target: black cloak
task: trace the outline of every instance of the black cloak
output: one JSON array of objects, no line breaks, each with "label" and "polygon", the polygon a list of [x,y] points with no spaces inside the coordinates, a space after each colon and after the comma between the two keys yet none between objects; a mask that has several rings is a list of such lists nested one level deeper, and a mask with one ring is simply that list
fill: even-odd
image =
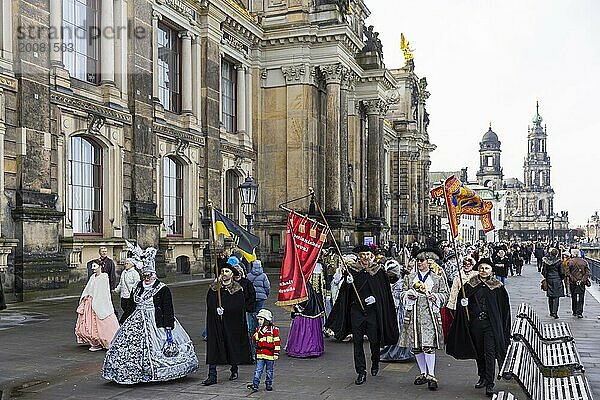
[{"label": "black cloak", "polygon": [[[511,316],[509,300],[508,294],[505,287],[499,281],[492,277],[484,283],[478,275],[472,278],[464,284],[465,295],[469,300],[469,304],[475,304],[475,293],[480,290],[483,291],[486,301],[488,312],[496,346],[496,355],[499,365],[502,365],[510,342]],[[450,329],[446,346],[446,353],[457,359],[476,359],[476,352],[471,336],[465,308],[460,305],[461,299],[463,298],[461,289],[458,296],[456,314]],[[475,317],[471,311],[469,315],[471,319]]]},{"label": "black cloak", "polygon": [[221,287],[221,305],[224,310],[222,317],[217,314],[218,296],[215,282],[210,286],[207,295],[207,318],[206,322],[207,330],[207,346],[206,363],[220,365],[252,364],[246,316],[246,307],[244,293],[241,286],[234,280],[229,288]]},{"label": "black cloak", "polygon": [[[153,296],[153,300],[156,326],[159,328],[169,327],[174,328],[175,319],[171,291],[166,285]],[[144,290],[143,281],[139,281],[132,291],[129,299],[124,302],[124,311],[119,321],[121,325],[133,312],[137,306],[134,300],[134,293],[142,293]],[[161,283],[157,278],[151,287],[155,288]]]},{"label": "black cloak", "polygon": [[[372,293],[376,300],[375,307],[377,313],[378,327],[378,331],[380,346],[393,345],[397,344],[399,337],[398,322],[390,285],[388,277],[382,268],[378,266],[378,270],[373,274],[368,276],[368,283]],[[350,309],[352,301],[356,295],[352,286],[346,282],[345,275],[342,282],[337,299],[327,320],[325,326],[333,331],[336,339],[342,340],[351,333]]]}]

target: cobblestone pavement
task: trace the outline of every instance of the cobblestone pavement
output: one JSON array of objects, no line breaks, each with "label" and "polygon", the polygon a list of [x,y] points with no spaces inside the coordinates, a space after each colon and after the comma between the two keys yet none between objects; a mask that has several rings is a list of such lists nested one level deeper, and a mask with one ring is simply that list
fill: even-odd
[{"label": "cobblestone pavement", "polygon": [[[174,382],[128,386],[123,386],[104,381],[99,374],[104,352],[88,352],[87,346],[78,346],[75,341],[74,328],[77,298],[34,302],[9,305],[9,310],[0,313],[1,321],[17,321],[8,325],[0,325],[0,336],[0,399],[16,398],[53,400],[58,399],[80,400],[93,399],[145,400],[160,399],[239,399],[244,398],[267,399],[354,399],[364,397],[370,400],[396,398],[427,399],[483,399],[483,391],[474,389],[473,385],[476,380],[476,369],[474,361],[457,361],[439,351],[436,375],[440,380],[440,391],[431,392],[425,387],[411,384],[419,369],[412,362],[382,364],[380,374],[376,377],[369,376],[364,386],[353,385],[355,377],[352,358],[352,344],[326,340],[325,355],[315,359],[294,359],[283,355],[277,362],[275,368],[274,391],[249,394],[245,387],[251,379],[253,366],[240,366],[240,379],[233,382],[227,380],[228,372],[226,367],[220,368],[219,385],[205,387],[200,384],[206,375],[207,369],[203,363],[206,343],[200,339],[205,316],[206,283],[189,283],[172,286],[176,315],[191,336],[202,364],[199,372]],[[562,299],[559,315],[570,324],[596,397],[600,398],[600,365],[598,329],[600,324],[600,305],[594,297],[587,295],[584,320],[570,316],[570,298]],[[555,321],[548,318],[545,294],[539,290],[540,278],[534,266],[526,265],[521,277],[509,277],[508,286],[513,312],[522,300],[532,304],[544,322]],[[287,336],[289,325],[288,313],[273,305],[274,299],[269,299],[266,306],[275,312],[275,318],[281,328],[283,343]],[[521,399],[526,398],[515,382],[497,382],[496,389],[512,391]],[[274,275],[270,275],[274,288],[278,278]]]}]

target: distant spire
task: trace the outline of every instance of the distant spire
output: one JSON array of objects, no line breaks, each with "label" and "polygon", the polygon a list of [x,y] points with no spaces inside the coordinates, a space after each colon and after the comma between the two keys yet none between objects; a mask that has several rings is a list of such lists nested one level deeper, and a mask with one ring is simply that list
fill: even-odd
[{"label": "distant spire", "polygon": [[492,127],[492,123],[490,120],[489,124],[489,128],[491,131]]},{"label": "distant spire", "polygon": [[535,127],[536,126],[540,126],[541,128],[541,124],[543,120],[539,113],[539,101],[536,101],[536,113],[532,121]]}]

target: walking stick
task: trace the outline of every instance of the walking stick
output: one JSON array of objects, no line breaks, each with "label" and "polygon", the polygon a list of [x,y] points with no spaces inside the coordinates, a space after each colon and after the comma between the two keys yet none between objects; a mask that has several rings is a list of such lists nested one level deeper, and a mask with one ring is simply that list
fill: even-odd
[{"label": "walking stick", "polygon": [[[222,309],[221,294],[221,290],[219,276],[219,270],[217,257],[216,242],[216,238],[217,234],[215,230],[214,211],[213,205],[211,200],[208,201],[208,206],[210,213],[212,236],[213,253],[215,266],[215,271],[217,282],[218,307]],[[224,317],[220,314],[221,319]]]},{"label": "walking stick", "polygon": [[[461,265],[459,265],[458,251],[457,250],[456,241],[451,227],[450,220],[451,215],[448,202],[446,194],[446,188],[444,184],[443,188],[444,192],[444,197],[448,216],[448,220],[451,233],[452,240],[457,266],[461,287],[461,291],[464,299],[466,298],[461,269]],[[470,322],[470,318],[468,306],[465,308],[467,319]]]},{"label": "walking stick", "polygon": [[[344,267],[345,270],[349,272],[342,254],[337,242],[330,228],[327,220],[320,206],[320,205],[315,197],[314,189],[311,186],[309,189],[310,193],[318,211],[326,226],[333,240],[333,242]],[[357,290],[354,280],[351,284],[353,288],[359,303],[363,312],[366,311],[362,301]]]}]

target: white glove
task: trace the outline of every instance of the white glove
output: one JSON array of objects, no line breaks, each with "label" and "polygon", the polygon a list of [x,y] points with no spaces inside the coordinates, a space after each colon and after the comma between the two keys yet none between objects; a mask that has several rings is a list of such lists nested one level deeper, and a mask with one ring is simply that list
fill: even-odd
[{"label": "white glove", "polygon": [[341,281],[343,272],[342,268],[338,267],[333,277],[333,282],[337,284]]},{"label": "white glove", "polygon": [[220,316],[222,316],[224,312],[224,309],[221,307],[217,307],[217,314]]},{"label": "white glove", "polygon": [[463,307],[467,307],[469,302],[468,299],[469,298],[465,298],[461,299],[461,304]]},{"label": "white glove", "polygon": [[366,305],[370,305],[375,303],[376,302],[376,298],[375,300],[374,296],[370,296],[364,299],[364,300],[366,304]]},{"label": "white glove", "polygon": [[346,279],[346,281],[348,284],[352,284],[354,281],[353,276],[350,274],[349,273]]}]

